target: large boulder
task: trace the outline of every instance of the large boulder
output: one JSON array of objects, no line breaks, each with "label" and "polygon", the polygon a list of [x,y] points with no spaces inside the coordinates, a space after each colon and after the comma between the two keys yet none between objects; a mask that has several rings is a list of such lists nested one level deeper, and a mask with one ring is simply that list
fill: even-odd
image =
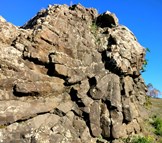
[{"label": "large boulder", "polygon": [[27,143],[32,142],[39,143],[43,142],[56,143],[78,143],[115,142],[132,134],[140,133],[141,129],[140,124],[140,116],[138,107],[144,104],[146,88],[141,76],[140,71],[144,62],[145,50],[139,43],[131,31],[127,28],[119,24],[116,15],[109,12],[99,15],[95,9],[90,8],[86,8],[79,4],[70,7],[66,5],[58,5],[50,6],[46,9],[41,11],[33,18],[22,27],[17,27],[9,23],[0,16],[0,142],[8,143],[11,142],[22,142]]}]

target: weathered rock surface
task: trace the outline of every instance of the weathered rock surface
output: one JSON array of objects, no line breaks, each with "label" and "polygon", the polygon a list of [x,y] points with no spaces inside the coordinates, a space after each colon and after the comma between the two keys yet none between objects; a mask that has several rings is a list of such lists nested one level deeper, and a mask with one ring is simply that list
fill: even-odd
[{"label": "weathered rock surface", "polygon": [[6,20],[0,16],[0,142],[9,143],[17,143],[21,142],[26,143],[76,143],[117,142],[119,138],[124,138],[130,135],[140,133],[141,129],[139,120],[140,116],[138,107],[145,102],[145,96],[146,88],[141,76],[140,71],[144,62],[145,50],[139,43],[131,31],[127,28],[119,24],[116,16],[109,12],[99,15],[95,9],[87,9],[80,5],[76,5],[69,7],[66,5],[54,5],[45,10],[40,11],[34,18],[21,27],[17,27],[5,21]]}]

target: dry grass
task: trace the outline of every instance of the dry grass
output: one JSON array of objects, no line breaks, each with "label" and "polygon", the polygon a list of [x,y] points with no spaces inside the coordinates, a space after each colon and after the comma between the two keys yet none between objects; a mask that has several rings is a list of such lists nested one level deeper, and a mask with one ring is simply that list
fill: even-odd
[{"label": "dry grass", "polygon": [[154,98],[150,98],[152,105],[151,104],[149,110],[148,108],[149,115],[150,117],[157,116],[161,118],[162,120],[162,99]]}]

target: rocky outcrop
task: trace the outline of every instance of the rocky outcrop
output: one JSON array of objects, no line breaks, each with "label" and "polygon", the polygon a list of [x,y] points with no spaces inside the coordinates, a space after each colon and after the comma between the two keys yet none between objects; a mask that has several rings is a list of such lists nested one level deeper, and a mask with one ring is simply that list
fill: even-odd
[{"label": "rocky outcrop", "polygon": [[70,7],[66,5],[55,5],[41,11],[33,18],[22,27],[17,27],[7,22],[1,17],[0,20],[0,97],[0,142],[9,143],[9,142],[40,143],[46,142],[53,143],[79,143],[116,142],[120,139],[133,134],[137,134],[141,132],[140,121],[141,123],[140,115],[138,107],[145,102],[145,96],[146,88],[140,73],[144,60],[145,52],[144,48],[140,45],[131,31],[127,28],[119,24],[116,16],[109,12],[99,15],[95,9],[87,9],[80,5],[74,5]]}]

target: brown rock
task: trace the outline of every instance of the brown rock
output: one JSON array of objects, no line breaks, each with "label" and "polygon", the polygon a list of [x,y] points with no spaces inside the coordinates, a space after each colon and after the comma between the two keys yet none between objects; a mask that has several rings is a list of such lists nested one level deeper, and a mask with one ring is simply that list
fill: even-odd
[{"label": "brown rock", "polygon": [[125,96],[128,97],[132,94],[133,88],[134,83],[133,82],[132,78],[128,76],[127,75],[124,79],[124,84],[125,92]]},{"label": "brown rock", "polygon": [[10,23],[6,22],[6,20],[2,17],[0,17],[0,42],[6,44],[6,45],[11,44],[13,40],[14,40],[17,35],[18,37],[19,31],[18,33],[18,28]]},{"label": "brown rock", "polygon": [[116,139],[120,138],[124,138],[127,137],[126,126],[125,124],[120,124],[116,123],[118,124],[113,125],[112,130],[112,136]]},{"label": "brown rock", "polygon": [[19,120],[22,120],[27,119],[31,117],[36,116],[36,114],[47,112],[48,112],[54,108],[58,106],[58,105],[61,100],[60,96],[59,98],[45,98],[44,100],[40,100],[27,102],[13,100],[9,101],[0,101],[1,102],[0,107],[1,110],[0,115],[0,124],[3,125],[15,122]]},{"label": "brown rock", "polygon": [[65,113],[65,114],[71,110],[72,110],[73,106],[74,106],[72,101],[68,101],[64,102],[60,103],[61,104],[57,106],[57,109]]},{"label": "brown rock", "polygon": [[91,106],[90,108],[90,112],[89,116],[91,131],[93,136],[97,137],[101,134],[100,121],[100,110],[99,103],[98,102],[94,102]]},{"label": "brown rock", "polygon": [[111,135],[110,127],[112,123],[111,124],[110,114],[105,104],[103,104],[101,110],[102,114],[101,115],[100,121],[102,130],[102,136],[105,138],[109,138]]},{"label": "brown rock", "polygon": [[[108,12],[99,15],[95,9],[83,7],[81,4],[70,6],[64,5],[58,5],[50,6],[46,9],[42,10],[22,27],[17,27],[7,22],[4,18],[0,17],[0,127],[0,142],[47,142],[51,143],[55,142],[60,143],[85,143],[108,142],[107,139],[113,142],[118,142],[119,138],[123,138],[133,134],[141,132],[141,124],[142,120],[139,113],[139,103],[142,111],[142,106],[145,102],[145,94],[147,90],[140,73],[145,56],[145,49],[139,44],[131,31],[127,28],[119,24],[116,15]],[[101,135],[104,139],[99,140]]]}]

